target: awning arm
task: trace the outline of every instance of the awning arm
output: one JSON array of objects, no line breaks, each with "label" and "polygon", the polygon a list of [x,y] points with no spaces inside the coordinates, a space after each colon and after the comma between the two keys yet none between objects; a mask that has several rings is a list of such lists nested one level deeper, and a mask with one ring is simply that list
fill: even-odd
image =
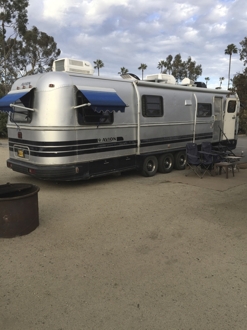
[{"label": "awning arm", "polygon": [[72,107],[72,109],[75,109],[87,106],[91,106],[91,103],[88,103],[84,104]]},{"label": "awning arm", "polygon": [[14,107],[18,108],[31,111],[35,111],[35,109],[26,107],[25,106],[21,106],[16,104],[10,104],[11,107],[16,108]]}]

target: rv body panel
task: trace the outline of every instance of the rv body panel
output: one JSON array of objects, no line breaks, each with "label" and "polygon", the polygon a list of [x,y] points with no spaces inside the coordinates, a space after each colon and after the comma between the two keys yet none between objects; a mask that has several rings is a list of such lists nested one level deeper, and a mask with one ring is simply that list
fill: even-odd
[{"label": "rv body panel", "polygon": [[[8,121],[9,151],[10,157],[7,163],[9,167],[16,171],[32,175],[42,179],[69,180],[85,179],[100,175],[142,167],[143,160],[149,155],[153,155],[157,158],[166,153],[172,153],[175,158],[179,151],[185,152],[186,143],[194,141],[200,145],[202,141],[209,141],[214,144],[231,142],[231,148],[236,147],[236,130],[234,117],[238,111],[237,104],[234,113],[227,117],[225,115],[229,97],[226,91],[145,81],[112,79],[64,72],[51,72],[22,78],[13,83],[12,91],[23,88],[31,91],[12,106],[13,110]],[[225,139],[222,133],[228,124],[231,135],[230,141]],[[231,100],[238,104],[236,97],[232,96]],[[23,113],[23,105],[28,110]]]}]

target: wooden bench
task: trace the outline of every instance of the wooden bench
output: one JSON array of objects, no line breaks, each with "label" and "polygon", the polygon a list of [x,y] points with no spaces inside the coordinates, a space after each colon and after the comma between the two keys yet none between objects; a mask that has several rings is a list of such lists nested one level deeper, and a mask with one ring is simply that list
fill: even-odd
[{"label": "wooden bench", "polygon": [[215,163],[214,165],[216,169],[219,169],[219,174],[220,176],[222,172],[222,168],[224,168],[226,173],[226,177],[228,180],[228,172],[229,166],[232,170],[233,177],[234,175],[234,168],[236,164],[236,162],[218,162],[220,163]]}]

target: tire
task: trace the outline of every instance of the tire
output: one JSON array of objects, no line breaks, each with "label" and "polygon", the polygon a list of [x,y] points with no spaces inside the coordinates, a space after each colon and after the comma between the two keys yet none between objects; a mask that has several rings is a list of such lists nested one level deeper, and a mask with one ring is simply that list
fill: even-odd
[{"label": "tire", "polygon": [[174,157],[172,153],[166,153],[168,154],[163,154],[159,157],[158,164],[158,171],[162,173],[169,173],[173,170],[174,164]]},{"label": "tire", "polygon": [[154,176],[157,172],[158,168],[158,161],[156,157],[154,156],[147,156],[144,160],[142,166],[142,175],[146,177],[150,177]]},{"label": "tire", "polygon": [[179,151],[181,152],[177,152],[175,156],[175,163],[174,165],[177,170],[184,170],[186,166],[186,151]]}]

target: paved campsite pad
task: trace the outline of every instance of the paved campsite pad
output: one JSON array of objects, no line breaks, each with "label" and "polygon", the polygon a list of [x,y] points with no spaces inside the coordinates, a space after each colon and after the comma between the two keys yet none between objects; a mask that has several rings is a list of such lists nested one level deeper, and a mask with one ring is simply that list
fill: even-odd
[{"label": "paved campsite pad", "polygon": [[21,330],[96,329],[105,330],[182,329],[219,330],[246,329],[247,317],[247,250],[247,204],[246,200],[247,186],[247,171],[242,169],[227,180],[224,175],[212,177],[208,175],[201,179],[192,174],[186,178],[185,171],[174,171],[168,175],[159,174],[152,178],[145,178],[133,172],[117,177],[110,176],[85,182],[60,183],[39,181],[7,169],[5,163],[8,156],[8,149],[0,146],[0,162],[1,184],[9,182],[31,183],[40,187],[39,198],[40,226],[29,235],[8,239],[0,239],[1,259],[0,281],[0,330]]}]

